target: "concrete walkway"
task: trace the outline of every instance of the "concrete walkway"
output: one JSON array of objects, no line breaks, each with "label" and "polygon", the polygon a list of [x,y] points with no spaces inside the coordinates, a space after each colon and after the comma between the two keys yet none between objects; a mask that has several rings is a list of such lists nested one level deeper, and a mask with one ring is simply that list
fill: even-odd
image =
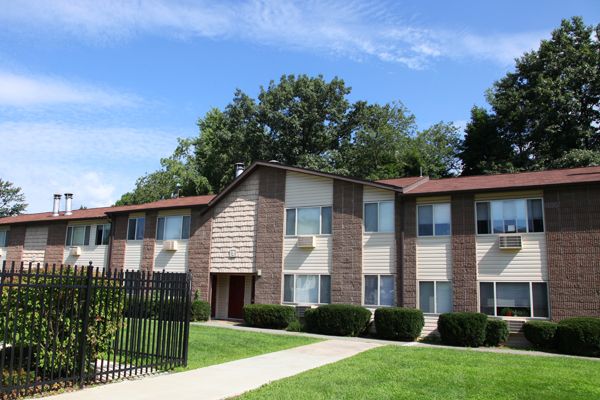
[{"label": "concrete walkway", "polygon": [[146,399],[167,400],[202,400],[223,399],[236,396],[274,381],[353,356],[359,353],[380,346],[376,344],[358,341],[328,340],[317,343],[207,367],[189,371],[103,385],[50,397],[54,400],[100,400],[115,399],[138,400]]}]

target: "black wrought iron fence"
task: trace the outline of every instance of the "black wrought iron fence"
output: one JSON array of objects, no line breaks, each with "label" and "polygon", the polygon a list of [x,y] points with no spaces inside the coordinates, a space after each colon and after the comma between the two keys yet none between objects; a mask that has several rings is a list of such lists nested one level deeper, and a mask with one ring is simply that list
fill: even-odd
[{"label": "black wrought iron fence", "polygon": [[9,265],[4,262],[0,271],[0,399],[18,397],[66,387],[96,383],[172,369],[187,364],[191,287],[190,274],[161,272],[152,273],[103,269],[87,266]]}]

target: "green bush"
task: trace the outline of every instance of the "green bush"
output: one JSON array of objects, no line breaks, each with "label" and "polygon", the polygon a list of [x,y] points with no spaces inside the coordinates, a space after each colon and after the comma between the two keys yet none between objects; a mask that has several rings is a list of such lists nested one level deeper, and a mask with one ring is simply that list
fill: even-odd
[{"label": "green bush", "polygon": [[523,326],[523,332],[526,339],[539,349],[545,349],[547,350],[556,348],[556,333],[558,325],[557,323],[548,321],[528,321]]},{"label": "green bush", "polygon": [[191,321],[206,321],[210,318],[211,308],[210,304],[208,302],[199,300],[194,300],[191,305]]},{"label": "green bush", "polygon": [[481,313],[461,312],[453,312],[440,315],[438,321],[438,331],[440,335],[442,343],[455,346],[478,347],[485,343],[486,334],[487,316]]},{"label": "green bush", "polygon": [[486,331],[485,346],[498,346],[503,343],[507,341],[509,334],[508,324],[505,321],[496,319],[488,319],[486,327]]},{"label": "green bush", "polygon": [[294,320],[287,326],[286,330],[292,332],[304,332],[304,325],[298,320]]},{"label": "green bush", "polygon": [[294,307],[282,305],[258,304],[250,304],[243,307],[243,316],[246,324],[255,327],[277,329],[285,329],[290,323],[296,319]]},{"label": "green bush", "polygon": [[363,307],[354,305],[336,304],[322,305],[315,309],[307,309],[304,315],[306,328],[308,332],[340,336],[357,336],[366,330],[371,317],[371,312]]},{"label": "green bush", "polygon": [[576,317],[563,320],[558,325],[556,334],[559,352],[569,354],[596,357],[600,357],[600,318],[588,317]]},{"label": "green bush", "polygon": [[383,339],[407,341],[414,341],[421,333],[424,323],[423,311],[417,309],[393,307],[377,308],[374,315],[375,325],[377,336]]}]

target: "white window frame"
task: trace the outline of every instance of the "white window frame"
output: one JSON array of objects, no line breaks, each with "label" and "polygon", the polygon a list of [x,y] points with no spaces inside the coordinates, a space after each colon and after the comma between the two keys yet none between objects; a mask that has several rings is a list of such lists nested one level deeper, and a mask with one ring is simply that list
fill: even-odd
[{"label": "white window frame", "polygon": [[[107,224],[99,224],[95,225],[95,230],[94,245],[97,246],[106,246],[110,244],[110,235],[108,238],[108,242],[107,244],[103,244],[104,240],[104,236],[106,232],[106,228],[108,225],[109,232],[109,236],[112,229],[112,227],[110,223],[105,223]],[[96,244],[97,240],[98,226],[102,226],[102,237],[101,244]]]},{"label": "white window frame", "polygon": [[[331,298],[331,274],[307,273],[286,273],[285,270],[282,279],[282,304],[292,304],[299,305],[297,304],[305,305],[314,305],[312,304],[319,305],[330,304],[332,303],[321,303],[321,276],[330,276],[330,300]],[[318,302],[316,303],[296,303],[296,278],[298,275],[303,276],[318,276],[317,292]],[[285,275],[293,276],[293,302],[285,301]]]},{"label": "white window frame", "polygon": [[[130,242],[138,242],[143,241],[144,232],[142,232],[142,239],[137,239],[137,230],[139,222],[140,219],[144,219],[144,229],[145,227],[145,216],[140,216],[138,217],[132,217],[128,218],[127,237],[127,241]],[[132,220],[135,220],[136,228],[135,233],[134,235],[135,239],[129,239],[129,233],[130,225]],[[158,218],[157,220],[157,230],[158,228]]]},{"label": "white window frame", "polygon": [[[190,218],[190,230],[189,235],[191,236],[192,232],[191,231],[191,216],[187,214],[183,214],[179,215],[163,215],[157,217],[156,225],[155,240],[161,242],[167,240],[181,240],[186,241],[190,238],[183,239],[183,232],[184,226],[183,221],[184,217]],[[181,230],[177,239],[165,239],[165,235],[166,221],[169,218],[181,218]],[[159,219],[164,219],[163,226],[162,239],[158,239]]]},{"label": "white window frame", "polygon": [[[369,234],[388,233],[395,233],[396,222],[395,224],[396,212],[395,201],[391,200],[382,200],[380,201],[369,201],[363,203],[363,233]],[[392,203],[394,222],[392,231],[381,231],[379,222],[380,220],[380,215],[381,203]],[[366,207],[371,204],[377,204],[377,231],[366,231]]]},{"label": "white window frame", "polygon": [[[96,226],[94,225],[71,225],[67,227],[67,228],[65,240],[65,247],[88,247],[90,246],[90,242],[92,242],[92,226]],[[73,244],[73,236],[74,230],[77,228],[83,228],[84,230],[84,243],[82,244]],[[85,232],[86,228],[90,230],[89,239],[89,241],[86,245],[85,240]],[[69,228],[71,228],[71,234],[69,238],[69,235]]]},{"label": "white window frame", "polygon": [[450,299],[451,305],[451,309],[454,310],[453,300],[454,298],[454,288],[451,280],[436,279],[438,280],[421,280],[417,281],[416,295],[417,301],[417,308],[421,310],[420,303],[420,282],[427,283],[433,283],[434,304],[434,312],[432,313],[422,311],[426,315],[440,315],[437,309],[437,283],[440,282],[449,283],[451,290],[451,295]]},{"label": "white window frame", "polygon": [[[452,207],[450,202],[441,202],[437,203],[427,203],[417,204],[416,209],[416,227],[417,237],[423,238],[440,237],[448,237],[452,236]],[[450,209],[449,221],[450,229],[449,233],[445,235],[440,235],[436,234],[435,227],[436,223],[435,218],[435,207],[438,205],[448,205]],[[432,235],[419,235],[419,207],[423,206],[432,206]]]},{"label": "white window frame", "polygon": [[[551,312],[550,307],[550,299],[549,286],[547,281],[529,281],[525,282],[521,281],[484,281],[478,281],[477,291],[478,293],[478,311],[481,312],[481,306],[480,283],[489,283],[493,284],[494,317],[507,318],[526,318],[535,319],[546,320],[550,319]],[[499,283],[528,283],[529,290],[530,312],[530,317],[520,317],[522,316],[513,317],[498,315],[497,308],[497,297],[496,284]],[[547,307],[548,317],[536,317],[534,314],[533,291],[533,283],[542,283],[546,284],[546,301]]]},{"label": "white window frame", "polygon": [[[481,200],[475,202],[474,213],[475,211],[475,225],[476,235],[479,236],[504,235],[509,234],[527,234],[531,233],[535,234],[539,233],[541,234],[546,232],[546,223],[544,201],[543,197],[528,197],[526,198],[511,198],[503,199]],[[493,225],[494,217],[492,213],[492,208],[491,203],[495,201],[501,201],[499,202],[510,201],[514,200],[525,200],[526,204],[525,210],[526,232],[514,232],[494,233]],[[543,224],[544,229],[540,232],[529,232],[529,219],[527,203],[528,200],[541,200]],[[477,221],[477,203],[489,203],[490,227],[490,233],[484,233],[480,234],[478,231]]]},{"label": "white window frame", "polygon": [[[285,209],[285,224],[284,228],[285,237],[291,238],[301,236],[331,236],[333,233],[322,233],[322,229],[323,227],[322,223],[323,215],[323,208],[331,208],[331,220],[332,232],[333,230],[333,207],[325,205],[326,206],[319,206],[297,207],[289,207]],[[300,235],[299,236],[297,228],[298,222],[298,210],[303,209],[316,209],[319,208],[319,233],[310,235],[306,234]],[[288,210],[295,210],[294,227],[294,235],[287,235],[287,214]]]},{"label": "white window frame", "polygon": [[[362,305],[365,307],[395,307],[397,303],[397,280],[395,274],[385,274],[367,273],[363,274],[362,283]],[[392,277],[393,282],[394,286],[394,300],[392,305],[381,305],[381,276],[388,276]],[[365,301],[366,277],[368,276],[377,276],[377,304],[366,304]]]}]

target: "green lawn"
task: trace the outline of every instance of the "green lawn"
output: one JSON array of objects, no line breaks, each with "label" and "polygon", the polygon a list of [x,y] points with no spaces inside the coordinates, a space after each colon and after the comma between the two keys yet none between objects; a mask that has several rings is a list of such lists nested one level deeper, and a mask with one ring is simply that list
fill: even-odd
[{"label": "green lawn", "polygon": [[179,371],[198,368],[262,354],[314,343],[321,340],[307,337],[267,334],[220,328],[192,325],[190,329],[188,367],[178,369]]},{"label": "green lawn", "polygon": [[561,399],[600,399],[600,362],[565,358],[512,355],[443,349],[386,346],[368,351],[351,358],[273,383],[245,394],[239,399],[456,399]]}]

